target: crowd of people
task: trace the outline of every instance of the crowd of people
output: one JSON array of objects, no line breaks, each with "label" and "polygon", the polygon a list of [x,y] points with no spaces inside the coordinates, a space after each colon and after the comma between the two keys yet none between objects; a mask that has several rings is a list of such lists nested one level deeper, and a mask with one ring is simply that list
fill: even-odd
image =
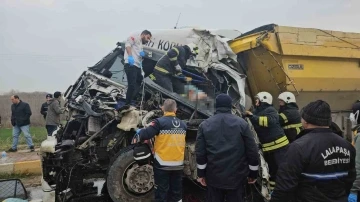
[{"label": "crowd of people", "polygon": [[[199,127],[196,142],[196,155],[198,182],[207,187],[207,201],[219,202],[224,201],[243,201],[245,184],[255,184],[258,176],[259,163],[258,148],[262,149],[264,158],[268,165],[270,177],[271,202],[312,202],[316,201],[327,202],[333,202],[357,201],[357,194],[360,189],[360,171],[356,172],[356,168],[360,169],[360,158],[355,159],[357,153],[360,149],[360,143],[356,135],[353,144],[345,139],[334,129],[331,114],[331,109],[328,103],[322,100],[317,100],[308,104],[300,110],[297,106],[295,96],[289,92],[281,93],[278,97],[280,107],[278,111],[274,108],[272,95],[266,92],[259,92],[255,98],[255,109],[251,111],[245,111],[243,118],[232,114],[232,98],[225,94],[221,94],[216,97],[216,111],[214,115],[201,123]],[[186,125],[176,117],[176,102],[170,99],[165,101],[163,108],[164,117],[153,120],[150,126],[137,131],[138,141],[143,141],[155,137],[154,158],[155,200],[160,202],[170,198],[174,201],[181,201],[181,171],[184,159],[185,138]],[[360,108],[360,101],[353,106],[352,121],[357,124],[354,128],[354,134],[359,127],[358,116]],[[256,144],[251,128],[245,118],[249,118],[259,138],[260,145]]]},{"label": "crowd of people", "polygon": [[[13,142],[11,147],[7,152],[17,152],[17,147],[20,134],[23,133],[27,144],[31,152],[35,151],[34,145],[32,139],[30,132],[30,119],[32,112],[29,104],[21,100],[18,95],[12,95],[11,98],[12,103],[11,108],[11,123],[13,127],[12,134],[13,138]],[[56,91],[53,95],[51,94],[46,94],[46,101],[42,104],[40,113],[42,114],[45,120],[45,125],[47,133],[50,137],[60,123],[60,115],[64,113],[65,108],[61,107],[61,99],[62,95],[60,91]]]},{"label": "crowd of people", "polygon": [[[343,138],[341,132],[332,121],[331,109],[328,103],[322,100],[317,100],[308,104],[300,110],[296,102],[295,96],[290,92],[283,92],[278,96],[279,110],[275,109],[273,105],[273,96],[267,92],[259,92],[255,98],[255,110],[244,112],[243,117],[236,116],[232,112],[232,98],[226,94],[217,95],[215,104],[216,110],[215,114],[199,125],[196,141],[196,155],[198,182],[207,188],[207,201],[220,202],[244,201],[244,185],[257,183],[259,165],[259,155],[258,150],[260,146],[269,169],[269,187],[271,191],[271,202],[334,202],[357,201],[357,195],[360,189],[360,141],[357,137],[357,131],[360,127],[359,119],[360,101],[354,104],[352,113],[350,118],[354,124],[354,139],[352,144]],[[176,117],[177,106],[175,101],[171,99],[166,99],[162,107],[165,116],[153,120],[148,127],[137,130],[134,142],[140,142],[154,138],[154,162],[155,198],[156,202],[175,201],[182,201],[182,176],[186,143],[185,140],[187,127],[185,123]],[[181,72],[188,59],[197,54],[197,47],[189,44],[184,46],[175,47],[168,51],[157,63],[153,73],[148,75],[153,81],[170,91],[174,91],[180,95],[184,93],[180,83],[174,77],[181,79],[188,79]],[[141,61],[144,54],[142,46],[150,40],[152,35],[145,29],[140,36],[130,36],[127,40],[125,46],[125,70],[128,80],[128,88],[126,96],[126,104],[130,104],[138,93],[141,82],[143,78]],[[34,147],[29,130],[31,110],[28,104],[20,100],[18,95],[11,96],[12,110],[11,122],[13,126],[13,144],[8,152],[16,152],[19,134],[23,132],[30,150],[34,152]],[[42,105],[41,113],[46,121],[46,127],[48,135],[52,134],[60,123],[60,115],[65,111],[60,105],[61,92],[46,95],[47,102]],[[249,119],[254,128],[260,143],[257,145],[250,125],[245,119]]]}]

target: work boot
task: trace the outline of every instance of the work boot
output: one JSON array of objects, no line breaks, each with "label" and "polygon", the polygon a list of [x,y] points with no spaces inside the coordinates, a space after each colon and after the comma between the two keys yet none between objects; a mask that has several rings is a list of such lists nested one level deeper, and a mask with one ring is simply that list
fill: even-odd
[{"label": "work boot", "polygon": [[34,152],[35,151],[34,146],[30,146],[30,152]]},{"label": "work boot", "polygon": [[17,152],[17,149],[10,148],[8,151],[9,152]]}]

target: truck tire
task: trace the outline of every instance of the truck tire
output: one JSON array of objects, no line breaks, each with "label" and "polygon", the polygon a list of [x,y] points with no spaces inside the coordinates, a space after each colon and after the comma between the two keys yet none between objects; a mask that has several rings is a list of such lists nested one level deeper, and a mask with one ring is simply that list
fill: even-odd
[{"label": "truck tire", "polygon": [[[154,199],[153,178],[153,173],[152,166],[148,165],[139,167],[133,158],[133,149],[129,149],[131,150],[126,151],[118,156],[109,169],[107,177],[107,186],[108,192],[111,198],[115,202],[150,202]],[[136,193],[133,189],[128,186],[130,180],[128,180],[132,175],[131,182],[139,182],[138,180],[146,179],[145,182],[143,180],[141,184],[134,183],[133,188],[138,187],[134,190],[139,190],[140,187],[144,189]],[[141,173],[136,171],[136,169],[141,170]]]}]

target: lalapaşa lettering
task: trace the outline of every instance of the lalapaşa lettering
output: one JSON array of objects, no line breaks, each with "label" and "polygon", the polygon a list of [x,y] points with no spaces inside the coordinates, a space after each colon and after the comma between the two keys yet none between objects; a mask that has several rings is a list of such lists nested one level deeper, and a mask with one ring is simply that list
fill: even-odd
[{"label": "lalapa\u015fa lettering", "polygon": [[[327,148],[324,153],[321,153],[321,154],[325,161],[324,160],[324,165],[327,166],[337,164],[346,164],[350,163],[350,151],[345,148],[336,146],[336,147]],[[338,155],[341,154],[348,158],[342,158]],[[332,158],[330,156],[334,155],[332,154],[338,154]],[[326,159],[329,157],[331,159]]]},{"label": "lalapa\u015fa lettering", "polygon": [[[341,153],[345,155],[346,156],[350,157],[350,151],[345,148],[340,147],[336,146],[336,147],[327,148],[324,153],[321,153],[322,157],[325,159],[326,159],[331,155],[335,153]],[[325,156],[324,154],[325,152]]]}]

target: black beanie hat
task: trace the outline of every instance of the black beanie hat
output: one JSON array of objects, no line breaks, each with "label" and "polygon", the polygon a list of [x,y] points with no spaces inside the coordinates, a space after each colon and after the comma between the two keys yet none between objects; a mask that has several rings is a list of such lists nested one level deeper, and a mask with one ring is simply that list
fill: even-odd
[{"label": "black beanie hat", "polygon": [[54,93],[54,98],[59,98],[61,96],[61,92],[57,91]]},{"label": "black beanie hat", "polygon": [[330,126],[332,121],[331,112],[331,111],[330,107],[328,103],[322,100],[318,100],[313,102],[312,102],[305,106],[301,111],[301,117],[307,122],[314,125],[319,126]]},{"label": "black beanie hat", "polygon": [[53,97],[52,94],[47,94],[46,97],[47,99],[48,97],[51,98]]},{"label": "black beanie hat", "polygon": [[222,107],[231,108],[232,106],[232,100],[230,96],[226,94],[219,94],[216,98],[216,103],[215,107],[217,108]]},{"label": "black beanie hat", "polygon": [[360,110],[360,101],[356,101],[353,105],[352,108],[352,112],[355,113],[356,113],[356,111]]}]

